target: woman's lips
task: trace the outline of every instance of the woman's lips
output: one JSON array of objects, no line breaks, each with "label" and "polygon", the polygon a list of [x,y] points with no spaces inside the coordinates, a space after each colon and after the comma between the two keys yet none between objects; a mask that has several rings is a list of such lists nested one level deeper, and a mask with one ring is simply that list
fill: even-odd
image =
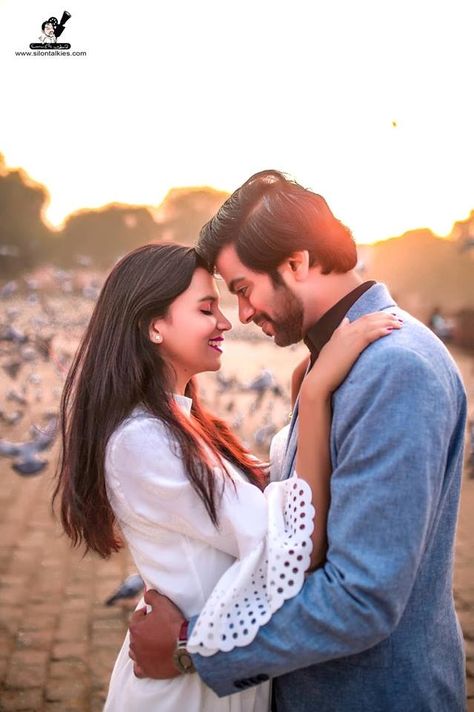
[{"label": "woman's lips", "polygon": [[222,353],[222,349],[218,346],[223,342],[223,337],[217,337],[219,338],[212,339],[208,341],[209,346],[213,349],[219,353]]}]

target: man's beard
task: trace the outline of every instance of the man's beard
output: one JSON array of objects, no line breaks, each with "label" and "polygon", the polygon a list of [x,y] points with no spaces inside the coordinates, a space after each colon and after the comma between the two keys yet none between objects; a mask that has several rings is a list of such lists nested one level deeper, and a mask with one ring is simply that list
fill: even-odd
[{"label": "man's beard", "polygon": [[292,292],[290,288],[285,284],[281,284],[276,287],[275,292],[275,298],[274,317],[270,319],[269,315],[263,312],[258,314],[253,320],[259,323],[267,321],[271,324],[275,332],[274,339],[274,343],[280,347],[284,347],[301,341],[303,337],[303,331],[304,311],[302,302],[300,298]]}]

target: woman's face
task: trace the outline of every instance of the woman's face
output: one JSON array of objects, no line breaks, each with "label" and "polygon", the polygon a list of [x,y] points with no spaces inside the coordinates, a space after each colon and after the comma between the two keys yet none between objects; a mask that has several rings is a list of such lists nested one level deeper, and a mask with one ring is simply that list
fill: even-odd
[{"label": "woman's face", "polygon": [[182,393],[190,378],[197,373],[207,371],[215,371],[219,369],[223,342],[223,333],[231,328],[231,324],[219,309],[218,294],[214,279],[204,268],[197,268],[188,289],[177,297],[170,307],[166,317],[153,320],[150,325],[149,334],[151,341],[156,344],[165,360],[172,365],[177,377],[176,390]]}]

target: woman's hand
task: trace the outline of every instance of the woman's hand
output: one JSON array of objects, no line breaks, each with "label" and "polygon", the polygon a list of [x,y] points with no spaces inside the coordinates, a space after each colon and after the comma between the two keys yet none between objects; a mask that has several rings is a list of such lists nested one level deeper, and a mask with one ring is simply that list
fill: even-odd
[{"label": "woman's hand", "polygon": [[322,349],[312,369],[304,379],[302,384],[300,397],[306,400],[315,396],[328,398],[346,377],[361,353],[368,345],[380,338],[389,335],[395,329],[401,329],[403,321],[394,315],[383,312],[377,312],[363,316],[351,323],[346,317],[334,332],[331,338]]}]

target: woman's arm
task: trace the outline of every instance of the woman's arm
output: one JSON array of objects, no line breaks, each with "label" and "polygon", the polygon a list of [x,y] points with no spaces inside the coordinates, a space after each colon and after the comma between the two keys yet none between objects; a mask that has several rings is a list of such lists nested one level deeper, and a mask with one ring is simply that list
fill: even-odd
[{"label": "woman's arm", "polygon": [[310,356],[308,355],[297,365],[293,372],[291,380],[291,403],[293,409],[302,383],[307,369],[310,361]]},{"label": "woman's arm", "polygon": [[296,462],[296,471],[299,477],[303,479],[310,485],[312,492],[312,504],[315,509],[314,526],[313,532],[311,537],[313,546],[311,556],[310,571],[323,564],[327,547],[327,538],[326,533],[330,496],[329,480],[331,472],[330,451],[329,447],[331,420],[331,409],[330,394],[326,395],[322,393],[300,398],[299,408],[298,443]]},{"label": "woman's arm", "polygon": [[312,538],[313,547],[311,557],[310,571],[323,563],[327,548],[327,518],[330,501],[330,478],[331,470],[330,447],[331,409],[331,395],[346,377],[360,354],[369,344],[401,327],[400,321],[392,315],[380,312],[362,317],[351,324],[346,318],[334,333],[331,339],[322,349],[316,362],[303,381],[300,391],[298,418],[298,439],[296,463],[296,473],[310,485],[312,492],[312,503],[315,509],[315,517]]}]

